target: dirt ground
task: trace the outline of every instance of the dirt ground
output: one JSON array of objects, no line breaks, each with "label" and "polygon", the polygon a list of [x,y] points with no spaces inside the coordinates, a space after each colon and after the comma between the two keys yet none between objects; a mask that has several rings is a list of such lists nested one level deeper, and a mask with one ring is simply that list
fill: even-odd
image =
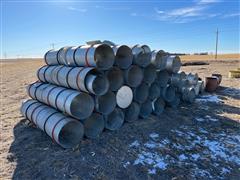
[{"label": "dirt ground", "polygon": [[197,72],[203,78],[216,71],[223,75],[222,83],[215,94],[206,94],[202,97],[197,99],[194,104],[181,104],[177,110],[167,108],[160,117],[152,116],[147,119],[141,119],[132,123],[125,123],[121,129],[114,132],[104,131],[100,138],[95,140],[83,140],[78,148],[65,150],[52,142],[50,138],[41,131],[28,125],[28,121],[23,118],[19,111],[22,99],[28,99],[25,89],[26,85],[36,80],[36,70],[44,63],[39,60],[31,60],[27,61],[20,61],[2,62],[1,69],[1,114],[0,159],[1,163],[0,172],[0,179],[115,179],[240,179],[240,79],[228,79],[228,71],[240,67],[240,61],[210,61],[210,65],[198,66],[186,66],[181,69],[187,72]]}]

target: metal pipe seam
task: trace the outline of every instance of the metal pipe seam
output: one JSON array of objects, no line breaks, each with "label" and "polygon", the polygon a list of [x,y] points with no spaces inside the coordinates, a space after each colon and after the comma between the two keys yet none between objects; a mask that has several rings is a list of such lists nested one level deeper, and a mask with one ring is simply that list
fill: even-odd
[{"label": "metal pipe seam", "polygon": [[115,108],[110,114],[104,116],[105,126],[106,129],[113,131],[117,130],[123,125],[124,121],[124,115],[123,111],[119,108]]}]

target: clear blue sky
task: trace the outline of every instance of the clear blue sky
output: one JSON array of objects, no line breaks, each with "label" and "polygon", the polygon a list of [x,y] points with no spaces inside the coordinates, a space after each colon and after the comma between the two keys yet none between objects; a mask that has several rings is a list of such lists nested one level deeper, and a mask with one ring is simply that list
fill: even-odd
[{"label": "clear blue sky", "polygon": [[7,57],[15,57],[18,55],[26,57],[42,57],[45,51],[50,50],[50,43],[55,43],[56,48],[68,45],[82,45],[85,41],[98,39],[103,40],[111,40],[119,44],[125,44],[132,45],[138,43],[148,44],[153,49],[162,49],[171,52],[193,53],[194,52],[214,52],[215,44],[216,29],[219,28],[219,53],[230,53],[239,52],[239,33],[240,9],[238,0],[199,0],[173,1],[169,0],[161,1],[144,1],[140,2],[134,1],[117,1],[113,2],[105,1],[83,1],[79,2],[75,1],[21,1],[1,0],[1,23],[2,41],[1,46],[2,52],[2,58],[7,53]]}]

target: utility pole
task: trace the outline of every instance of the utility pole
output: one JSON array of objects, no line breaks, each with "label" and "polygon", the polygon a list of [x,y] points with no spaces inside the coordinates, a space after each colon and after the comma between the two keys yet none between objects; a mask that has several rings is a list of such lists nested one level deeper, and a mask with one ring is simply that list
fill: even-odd
[{"label": "utility pole", "polygon": [[52,43],[49,45],[53,48],[51,49],[54,49],[55,44],[53,43]]},{"label": "utility pole", "polygon": [[215,56],[215,60],[217,60],[217,55],[218,51],[217,53],[218,49],[218,36],[219,32],[217,27],[216,36],[216,43]]}]

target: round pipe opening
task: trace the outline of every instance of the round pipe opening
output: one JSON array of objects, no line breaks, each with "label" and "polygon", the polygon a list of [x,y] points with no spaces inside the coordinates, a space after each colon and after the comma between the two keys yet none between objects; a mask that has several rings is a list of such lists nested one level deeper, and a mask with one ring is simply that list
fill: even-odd
[{"label": "round pipe opening", "polygon": [[176,73],[180,70],[181,66],[181,61],[179,56],[175,56],[173,59],[172,66],[172,72]]},{"label": "round pipe opening", "polygon": [[166,87],[166,86],[168,82],[170,77],[168,72],[165,70],[163,71],[159,71],[157,74],[157,82],[159,83],[160,87]]},{"label": "round pipe opening", "polygon": [[104,120],[102,115],[101,117],[101,115],[97,113],[93,113],[88,119],[84,120],[83,125],[84,123],[84,133],[87,138],[94,139],[98,137],[100,135],[104,128]]},{"label": "round pipe opening", "polygon": [[152,112],[152,105],[150,100],[145,101],[142,105],[141,103],[140,110],[140,114],[138,115],[142,118],[145,118],[149,117]]},{"label": "round pipe opening", "polygon": [[175,88],[171,86],[167,86],[164,90],[163,95],[164,100],[168,102],[170,102],[174,100],[175,96]]},{"label": "round pipe opening", "polygon": [[115,60],[115,64],[122,69],[126,69],[131,65],[133,60],[133,56],[132,51],[128,46],[123,45],[121,46],[117,49]]},{"label": "round pipe opening", "polygon": [[151,64],[149,65],[145,68],[144,69],[144,74],[143,81],[150,84],[154,81],[157,75],[156,74],[156,69],[154,65]]},{"label": "round pipe opening", "polygon": [[129,122],[133,122],[133,121],[137,120],[140,112],[140,107],[136,102],[132,102],[130,106],[126,109],[125,114],[125,121]]},{"label": "round pipe opening", "polygon": [[164,110],[165,106],[165,102],[162,98],[158,98],[158,99],[152,102],[153,112],[153,114],[158,115],[160,115]]},{"label": "round pipe opening", "polygon": [[133,98],[133,94],[132,89],[127,86],[123,86],[117,91],[116,96],[116,102],[119,107],[125,109],[123,108],[127,108],[131,103]]},{"label": "round pipe opening", "polygon": [[64,125],[62,129],[61,129],[58,137],[58,141],[60,145],[64,148],[70,148],[74,147],[78,144],[79,144],[82,138],[84,133],[84,129],[82,124],[80,122],[73,120]]},{"label": "round pipe opening", "polygon": [[130,66],[130,68],[126,70],[125,79],[127,84],[131,87],[136,87],[140,85],[143,79],[143,73],[142,69],[135,65],[131,65],[133,66]]},{"label": "round pipe opening", "polygon": [[148,66],[151,62],[151,53],[149,52],[146,53],[142,52],[141,53],[137,55],[137,59],[136,62],[139,66],[144,67]]},{"label": "round pipe opening", "polygon": [[146,83],[142,83],[141,85],[137,87],[134,91],[134,100],[139,103],[143,103],[148,98],[149,92],[149,88],[147,84]]},{"label": "round pipe opening", "polygon": [[114,59],[115,59],[114,53],[111,47],[105,44],[102,44],[97,47],[95,51],[94,58],[96,62],[96,64],[99,69],[106,70],[112,67],[114,63]]},{"label": "round pipe opening", "polygon": [[161,92],[160,93],[160,88],[158,84],[156,83],[152,83],[149,89],[149,96],[148,96],[150,100],[153,100],[159,97]]},{"label": "round pipe opening", "polygon": [[123,124],[124,120],[124,113],[119,108],[115,108],[113,112],[112,112],[108,115],[104,117],[105,121],[105,128],[109,130],[113,130],[112,131],[119,129]]},{"label": "round pipe opening", "polygon": [[87,74],[86,81],[85,79],[87,89],[92,93],[96,95],[102,95],[106,93],[108,91],[109,87],[109,82],[107,78],[103,75],[97,74],[98,75],[89,74],[88,76]]},{"label": "round pipe opening", "polygon": [[101,113],[105,115],[106,115],[112,112],[116,106],[116,97],[114,93],[110,91],[107,92],[107,93],[101,96],[96,96],[96,100],[95,105],[96,111]]},{"label": "round pipe opening", "polygon": [[77,95],[72,99],[70,106],[70,109],[71,115],[79,119],[84,119],[90,116],[94,109],[94,102],[92,98],[92,97],[85,93],[81,93]]},{"label": "round pipe opening", "polygon": [[116,67],[111,68],[109,71],[108,70],[106,74],[109,82],[110,88],[110,90],[115,91],[116,91],[123,85],[124,81],[123,75],[122,71],[118,68]]}]

